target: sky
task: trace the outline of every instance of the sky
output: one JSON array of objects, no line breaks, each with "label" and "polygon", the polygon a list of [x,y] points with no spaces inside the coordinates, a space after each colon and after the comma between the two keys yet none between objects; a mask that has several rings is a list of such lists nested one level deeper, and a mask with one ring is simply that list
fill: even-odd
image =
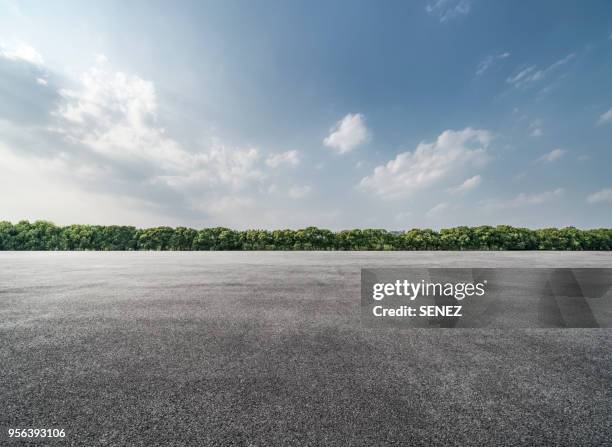
[{"label": "sky", "polygon": [[515,2],[475,0],[371,1],[99,1],[30,1],[0,0],[0,220],[42,219],[65,225],[71,223],[244,228],[300,228],[313,225],[334,230],[365,227],[393,230],[505,224],[535,228],[574,226],[582,228],[609,227],[612,220],[612,6],[609,1],[561,1]]}]

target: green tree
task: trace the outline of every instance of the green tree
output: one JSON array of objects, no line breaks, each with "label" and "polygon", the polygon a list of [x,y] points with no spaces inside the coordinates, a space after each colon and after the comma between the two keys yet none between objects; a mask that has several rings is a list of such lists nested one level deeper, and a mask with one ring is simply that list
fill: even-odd
[{"label": "green tree", "polygon": [[170,239],[170,249],[180,251],[187,251],[192,250],[195,240],[198,234],[196,230],[188,228],[182,227],[178,227],[174,229],[173,234]]},{"label": "green tree", "polygon": [[271,232],[262,229],[237,231],[222,227],[199,229],[162,227],[139,229],[129,226],[71,225],[59,228],[49,221],[21,221],[16,224],[0,220],[0,250],[612,250],[612,228],[581,230],[574,227],[541,229],[533,230],[502,225],[498,226],[462,227],[443,229],[438,232],[428,229],[412,229],[401,233],[391,232],[381,229],[355,229],[336,232],[315,227],[309,227],[297,230],[275,230]]},{"label": "green tree", "polygon": [[161,226],[163,227],[158,227],[139,230],[137,238],[138,242],[138,248],[144,250],[166,250],[171,248],[171,241],[175,231],[169,227]]}]

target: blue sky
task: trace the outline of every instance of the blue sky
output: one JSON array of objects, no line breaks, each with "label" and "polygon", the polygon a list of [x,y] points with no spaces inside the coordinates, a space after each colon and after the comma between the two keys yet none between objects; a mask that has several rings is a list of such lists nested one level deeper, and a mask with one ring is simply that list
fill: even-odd
[{"label": "blue sky", "polygon": [[612,217],[612,4],[605,1],[498,2],[478,0],[287,2],[274,1],[188,2],[23,2],[0,0],[0,206],[3,220],[49,219],[59,223],[214,226],[241,228],[293,228],[314,225],[335,229],[362,227],[397,229],[504,223],[532,227],[556,226],[609,227]]}]

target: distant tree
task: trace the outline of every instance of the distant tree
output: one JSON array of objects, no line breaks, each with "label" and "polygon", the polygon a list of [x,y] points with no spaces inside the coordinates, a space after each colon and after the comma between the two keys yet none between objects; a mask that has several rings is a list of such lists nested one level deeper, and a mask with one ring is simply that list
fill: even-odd
[{"label": "distant tree", "polygon": [[175,228],[170,240],[170,249],[180,251],[187,251],[192,250],[195,240],[198,234],[196,230],[188,228],[182,227]]},{"label": "distant tree", "polygon": [[440,241],[439,234],[433,230],[429,229],[412,229],[405,232],[399,236],[399,244],[402,250],[440,250]]},{"label": "distant tree", "polygon": [[62,233],[63,249],[68,250],[95,250],[99,248],[95,242],[97,238],[95,234],[97,228],[89,225],[71,225],[63,228]]},{"label": "distant tree", "polygon": [[27,221],[20,221],[16,226],[16,246],[24,250],[57,250],[61,248],[60,239],[61,241],[61,229],[57,227],[51,222],[39,220],[31,224]]},{"label": "distant tree", "polygon": [[461,227],[443,229],[438,232],[430,229],[414,229],[396,233],[380,229],[355,229],[336,232],[315,227],[308,227],[297,230],[281,230],[267,231],[262,229],[237,231],[222,227],[206,228],[199,231],[184,227],[159,227],[143,229],[127,226],[71,225],[59,228],[49,221],[21,221],[16,224],[0,220],[0,250],[230,250],[612,250],[612,228],[581,230],[574,227],[541,229],[533,230],[502,225],[497,226]]},{"label": "distant tree", "polygon": [[218,236],[216,245],[216,249],[221,250],[239,250],[242,246],[240,234],[239,232],[229,229],[224,228],[220,232]]},{"label": "distant tree", "polygon": [[221,235],[233,231],[226,228],[220,227],[216,227],[214,228],[208,228],[200,230],[194,240],[193,247],[196,250],[221,250],[229,248],[224,248],[227,244],[228,234],[223,235],[223,240],[221,240]]},{"label": "distant tree", "polygon": [[137,234],[138,248],[144,250],[168,250],[171,246],[171,241],[175,231],[169,227],[161,226],[163,227],[158,227],[139,230]]},{"label": "distant tree", "polygon": [[241,244],[243,250],[260,250],[273,249],[274,245],[274,241],[273,237],[271,233],[265,230],[247,230],[240,233]]},{"label": "distant tree", "polygon": [[296,243],[295,238],[295,233],[291,230],[276,230],[272,232],[270,245],[275,250],[291,250]]},{"label": "distant tree", "polygon": [[17,228],[11,222],[5,221],[0,221],[0,250],[19,250],[20,248],[17,242]]}]

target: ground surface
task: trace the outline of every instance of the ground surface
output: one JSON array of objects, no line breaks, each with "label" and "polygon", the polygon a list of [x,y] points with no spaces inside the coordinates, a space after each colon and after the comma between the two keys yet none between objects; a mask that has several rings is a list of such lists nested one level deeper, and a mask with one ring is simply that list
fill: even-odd
[{"label": "ground surface", "polygon": [[0,445],[27,445],[23,440],[7,440],[8,427],[63,427],[68,435],[58,445],[98,446],[217,445],[271,446],[276,445],[610,445],[612,441],[612,330],[454,330],[450,329],[378,330],[360,328],[359,269],[363,266],[443,266],[476,267],[507,266],[612,267],[612,255],[605,253],[163,253],[0,253]]}]

